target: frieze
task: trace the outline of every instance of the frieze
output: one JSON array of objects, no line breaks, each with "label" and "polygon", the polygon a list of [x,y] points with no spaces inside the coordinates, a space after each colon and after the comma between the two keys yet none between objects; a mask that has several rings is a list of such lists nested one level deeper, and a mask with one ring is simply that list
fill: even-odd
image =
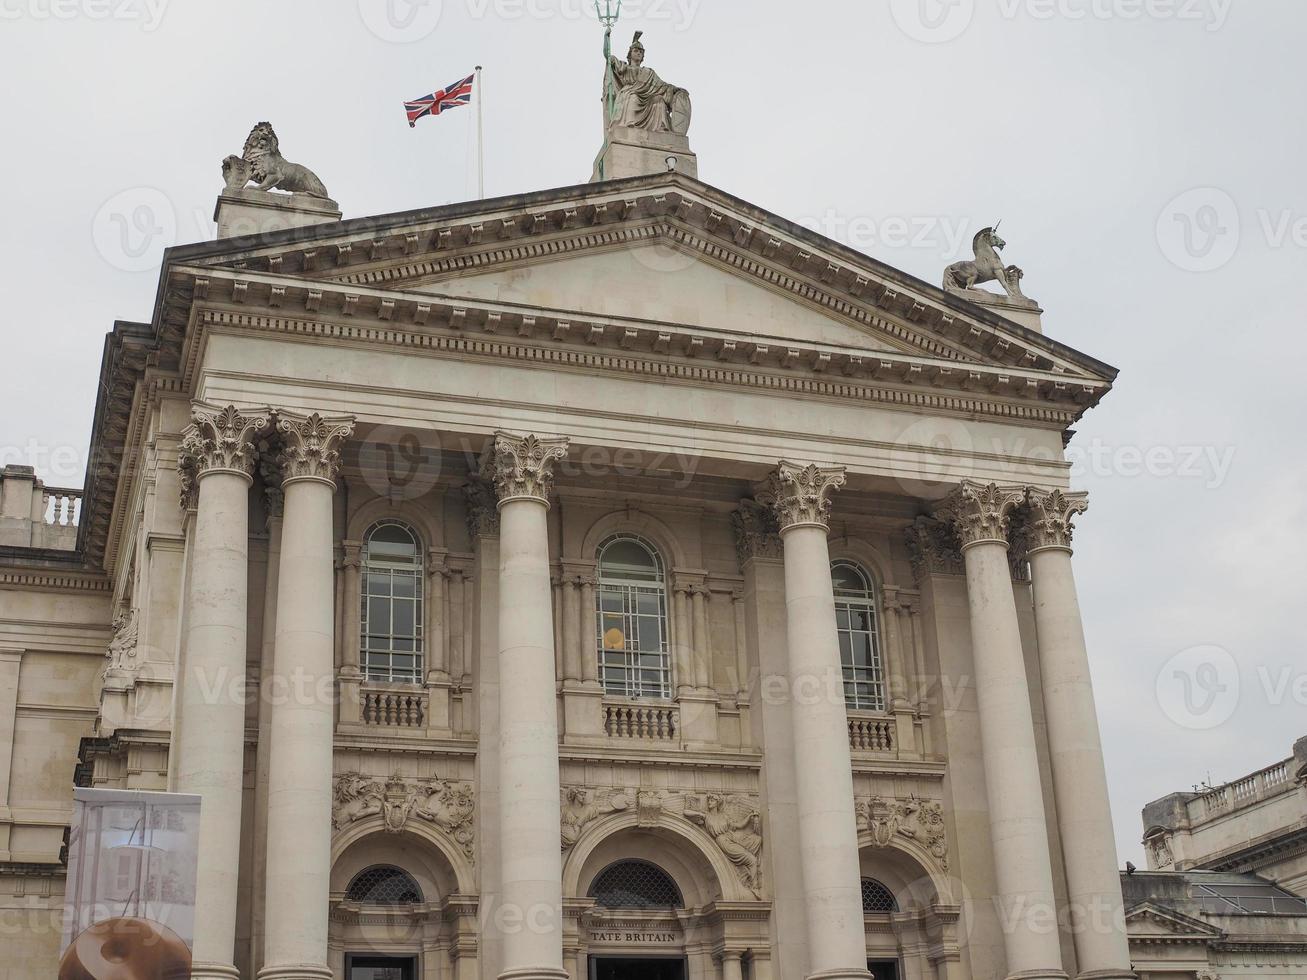
[{"label": "frieze", "polygon": [[949,846],[945,828],[942,803],[912,796],[902,800],[877,796],[856,799],[855,809],[858,831],[869,834],[875,847],[888,847],[899,837],[915,841],[934,857],[942,871],[949,871]]},{"label": "frieze", "polygon": [[563,787],[560,824],[563,851],[573,847],[590,824],[609,814],[634,810],[638,827],[655,828],[667,817],[678,817],[699,825],[713,840],[717,847],[734,867],[739,880],[757,896],[762,896],[762,871],[760,858],[763,842],[761,815],[757,800],[749,796],[719,793],[683,794],[657,790],[613,789],[589,789],[581,787]]},{"label": "frieze", "polygon": [[347,773],[336,776],[333,788],[333,829],[340,831],[357,822],[375,816],[381,816],[386,833],[398,834],[404,831],[413,819],[424,821],[435,826],[455,843],[470,862],[475,862],[475,835],[474,831],[475,797],[473,788],[469,783],[438,779],[409,779],[398,773],[385,781],[356,773]]}]

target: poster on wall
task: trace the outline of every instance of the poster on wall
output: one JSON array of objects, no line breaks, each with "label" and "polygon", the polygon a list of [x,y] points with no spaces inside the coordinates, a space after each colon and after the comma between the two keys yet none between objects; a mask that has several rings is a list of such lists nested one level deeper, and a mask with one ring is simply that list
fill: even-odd
[{"label": "poster on wall", "polygon": [[75,808],[68,849],[68,867],[59,980],[184,980],[190,978],[195,917],[201,801],[199,796],[78,788],[74,794]]}]

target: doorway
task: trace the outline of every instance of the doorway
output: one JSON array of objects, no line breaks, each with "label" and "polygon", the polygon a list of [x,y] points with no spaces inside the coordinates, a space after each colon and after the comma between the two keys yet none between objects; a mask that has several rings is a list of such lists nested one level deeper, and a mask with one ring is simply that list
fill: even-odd
[{"label": "doorway", "polygon": [[346,980],[417,980],[416,957],[405,957],[401,958],[354,955],[348,955],[346,959]]},{"label": "doorway", "polygon": [[869,961],[868,966],[869,971],[872,975],[873,980],[900,980],[899,963],[893,960],[884,961]]},{"label": "doorway", "polygon": [[682,958],[662,957],[637,958],[632,957],[602,957],[590,956],[590,980],[686,980],[685,962]]}]

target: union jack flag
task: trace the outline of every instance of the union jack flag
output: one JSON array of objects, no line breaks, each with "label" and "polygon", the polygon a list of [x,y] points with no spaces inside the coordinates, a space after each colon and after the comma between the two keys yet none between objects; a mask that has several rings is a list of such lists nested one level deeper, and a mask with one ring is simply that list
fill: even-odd
[{"label": "union jack flag", "polygon": [[418,120],[428,116],[437,116],[445,111],[456,107],[470,104],[473,90],[475,75],[471,75],[450,85],[446,88],[416,100],[404,103],[410,127],[415,128]]}]

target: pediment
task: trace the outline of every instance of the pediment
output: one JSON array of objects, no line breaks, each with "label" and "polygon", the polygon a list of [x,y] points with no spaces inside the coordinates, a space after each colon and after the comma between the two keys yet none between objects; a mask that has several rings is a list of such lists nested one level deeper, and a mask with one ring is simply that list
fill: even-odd
[{"label": "pediment", "polygon": [[816,343],[876,352],[914,353],[913,345],[834,316],[785,291],[723,267],[702,254],[678,247],[670,239],[662,239],[632,247],[596,250],[493,268],[471,274],[445,273],[406,285],[415,291],[445,297],[475,299],[603,317],[625,317],[721,331],[760,341]]},{"label": "pediment", "polygon": [[1132,940],[1177,941],[1203,942],[1222,939],[1225,935],[1221,930],[1203,921],[1154,903],[1149,902],[1134,907],[1126,913],[1127,927]]},{"label": "pediment", "polygon": [[789,345],[820,345],[857,354],[897,353],[955,365],[965,379],[967,365],[1058,375],[1073,387],[1091,386],[1096,401],[1116,377],[1115,369],[1041,335],[682,174],[666,174],[271,233],[249,248],[236,239],[176,250],[176,262],[320,282],[327,288],[360,288],[549,311],[565,318],[620,318],[649,331],[665,326],[710,330],[748,345],[785,349]]}]

